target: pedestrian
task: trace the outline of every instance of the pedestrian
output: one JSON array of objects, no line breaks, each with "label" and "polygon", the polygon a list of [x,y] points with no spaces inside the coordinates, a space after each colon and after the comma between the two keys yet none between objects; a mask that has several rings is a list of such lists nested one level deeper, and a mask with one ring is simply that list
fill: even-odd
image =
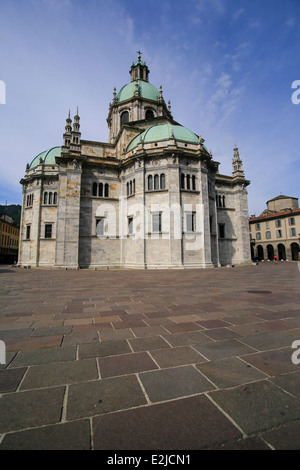
[{"label": "pedestrian", "polygon": [[275,264],[278,264],[277,257],[278,256],[274,256]]}]

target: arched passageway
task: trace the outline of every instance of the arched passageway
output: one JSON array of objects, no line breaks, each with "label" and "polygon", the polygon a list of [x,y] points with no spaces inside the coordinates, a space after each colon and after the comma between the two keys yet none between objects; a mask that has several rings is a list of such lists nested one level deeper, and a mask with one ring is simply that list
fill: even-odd
[{"label": "arched passageway", "polygon": [[257,248],[257,257],[259,261],[260,259],[260,261],[264,259],[264,251],[262,246],[260,245],[258,245]]},{"label": "arched passageway", "polygon": [[268,260],[274,260],[274,250],[273,245],[269,245],[271,244],[267,245],[267,254]]},{"label": "arched passageway", "polygon": [[286,260],[286,253],[285,246],[282,244],[278,244],[277,248],[278,250],[278,259],[281,260]]},{"label": "arched passageway", "polygon": [[293,242],[290,247],[291,249],[291,258],[293,261],[297,261],[299,258],[299,244],[295,242]]}]

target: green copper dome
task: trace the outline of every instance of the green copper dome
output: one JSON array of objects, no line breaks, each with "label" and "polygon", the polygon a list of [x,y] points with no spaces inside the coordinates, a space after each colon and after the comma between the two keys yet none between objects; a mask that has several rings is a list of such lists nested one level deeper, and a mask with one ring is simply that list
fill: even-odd
[{"label": "green copper dome", "polygon": [[135,80],[122,87],[116,96],[118,102],[122,102],[129,99],[133,98],[135,93],[136,88],[136,84],[138,84],[139,95],[143,98],[148,99],[154,101],[158,101],[159,96],[159,92],[157,88],[153,85],[146,81],[142,80]]},{"label": "green copper dome", "polygon": [[42,160],[43,164],[48,165],[54,165],[56,164],[55,157],[60,157],[61,155],[61,148],[59,145],[48,150],[42,152],[35,157],[32,161],[29,168],[32,169],[36,167],[40,164],[40,160]]},{"label": "green copper dome", "polygon": [[186,143],[199,144],[199,138],[193,132],[186,128],[180,125],[172,125],[168,123],[166,124],[155,125],[150,127],[132,139],[127,148],[128,152],[134,149],[140,142],[144,143],[148,143],[161,141],[168,140],[173,138],[177,141],[181,141]]}]

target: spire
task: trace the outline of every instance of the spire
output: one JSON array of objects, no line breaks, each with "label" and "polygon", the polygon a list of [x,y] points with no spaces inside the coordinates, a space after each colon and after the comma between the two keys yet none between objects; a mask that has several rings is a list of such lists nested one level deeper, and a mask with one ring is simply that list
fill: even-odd
[{"label": "spire", "polygon": [[72,125],[71,127],[72,121],[70,117],[70,109],[66,121],[65,132],[63,135],[63,145],[62,152],[67,151],[67,150],[70,146],[71,139]]},{"label": "spire", "polygon": [[80,122],[80,118],[78,114],[78,105],[77,108],[77,112],[75,116],[74,115],[73,131],[78,132],[79,132],[80,127],[79,120]]},{"label": "spire", "polygon": [[244,178],[244,175],[242,161],[240,158],[238,149],[236,144],[235,142],[235,146],[233,150],[234,151],[233,156],[232,163],[233,167],[233,171],[232,173],[233,177],[234,177]]}]

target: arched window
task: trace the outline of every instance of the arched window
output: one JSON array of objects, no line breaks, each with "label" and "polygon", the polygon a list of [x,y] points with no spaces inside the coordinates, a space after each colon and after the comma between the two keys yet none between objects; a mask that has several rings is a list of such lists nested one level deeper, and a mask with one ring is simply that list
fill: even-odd
[{"label": "arched window", "polygon": [[127,196],[129,196],[129,183],[128,181],[126,187],[127,185]]},{"label": "arched window", "polygon": [[222,196],[222,200],[223,206],[221,207],[226,207],[225,202],[225,196]]},{"label": "arched window", "polygon": [[160,189],[165,189],[165,174],[161,174],[160,177]]},{"label": "arched window", "polygon": [[121,126],[126,123],[129,122],[129,112],[127,111],[123,111],[125,112],[122,112],[120,120],[120,124]]},{"label": "arched window", "polygon": [[189,191],[190,188],[190,175],[187,175],[186,180],[186,186]]},{"label": "arched window", "polygon": [[150,120],[154,118],[154,114],[152,110],[148,109],[147,111],[146,109],[145,118],[146,120]]},{"label": "arched window", "polygon": [[192,190],[196,190],[196,179],[195,175],[192,175]]},{"label": "arched window", "polygon": [[106,183],[105,186],[105,194],[104,195],[105,197],[109,197],[109,184]]},{"label": "arched window", "polygon": [[185,176],[182,172],[181,177],[181,189],[184,189],[185,187]]},{"label": "arched window", "polygon": [[97,196],[97,184],[95,181],[93,184],[92,190],[92,194],[93,196]]},{"label": "arched window", "polygon": [[52,204],[53,200],[53,195],[51,191],[49,194],[49,198],[48,203],[51,204]]},{"label": "arched window", "polygon": [[153,188],[153,180],[152,175],[149,175],[148,178],[148,190],[152,190]]},{"label": "arched window", "polygon": [[57,192],[54,192],[53,200],[53,204],[57,204]]},{"label": "arched window", "polygon": [[154,177],[154,190],[160,189],[159,188],[159,176],[157,173]]},{"label": "arched window", "polygon": [[133,194],[135,194],[135,179],[133,179]]},{"label": "arched window", "polygon": [[47,204],[48,200],[48,194],[46,191],[44,194],[44,202],[43,200],[44,204]]},{"label": "arched window", "polygon": [[99,194],[97,194],[101,197],[103,197],[103,183],[99,183]]}]

